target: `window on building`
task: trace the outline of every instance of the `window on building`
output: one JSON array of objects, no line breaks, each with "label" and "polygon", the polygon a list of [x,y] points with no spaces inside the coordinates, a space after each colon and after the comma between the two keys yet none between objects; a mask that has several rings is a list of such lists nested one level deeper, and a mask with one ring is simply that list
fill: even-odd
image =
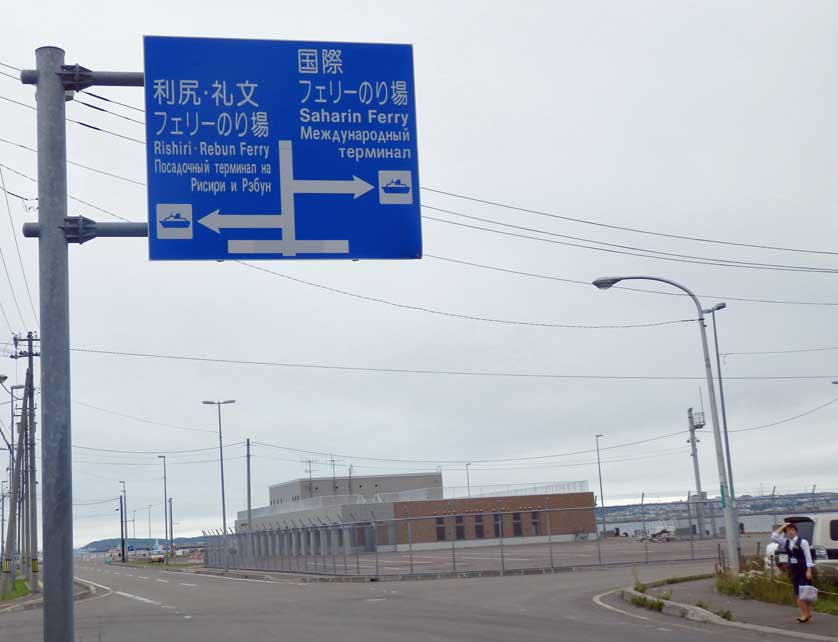
[{"label": "window on building", "polygon": [[445,521],[443,517],[437,517],[435,521],[436,521],[436,541],[446,541],[446,536]]},{"label": "window on building", "polygon": [[500,513],[494,513],[493,516],[494,538],[502,538],[502,517]]},{"label": "window on building", "polygon": [[834,541],[838,541],[838,520],[830,520],[830,539]]},{"label": "window on building", "polygon": [[532,535],[537,536],[541,535],[540,522],[540,516],[538,512],[532,512],[531,516],[532,528]]},{"label": "window on building", "polygon": [[521,513],[513,513],[512,517],[513,519],[513,536],[518,537],[522,536]]},{"label": "window on building", "polygon": [[483,519],[483,514],[477,514],[474,516],[475,532],[475,538],[482,539],[480,538],[485,538],[485,533]]},{"label": "window on building", "polygon": [[465,535],[464,516],[459,515],[455,517],[455,535],[457,540],[465,540]]}]

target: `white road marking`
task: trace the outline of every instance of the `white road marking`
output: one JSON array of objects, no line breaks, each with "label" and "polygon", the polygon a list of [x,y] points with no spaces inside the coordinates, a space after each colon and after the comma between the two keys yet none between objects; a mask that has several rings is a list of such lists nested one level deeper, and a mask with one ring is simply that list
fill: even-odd
[{"label": "white road marking", "polygon": [[195,587],[197,586],[196,584],[184,583],[180,583],[181,586],[191,587]]},{"label": "white road marking", "polygon": [[145,576],[138,576],[138,579],[145,580],[149,579],[149,577]]},{"label": "white road marking", "polygon": [[166,583],[170,582],[169,581],[169,580],[160,579],[156,579],[157,582]]},{"label": "white road marking", "polygon": [[[278,584],[284,582],[280,582],[265,580],[254,579],[244,578],[239,578],[222,576],[206,574],[194,574],[202,577],[246,582],[263,583]],[[169,573],[177,573],[179,572],[173,571],[163,571]],[[167,581],[165,580],[157,580],[160,581]]]},{"label": "white road marking", "polygon": [[126,574],[127,577],[134,577],[133,574]]},{"label": "white road marking", "polygon": [[183,619],[192,619],[192,616],[187,615],[183,617],[185,618]]},{"label": "white road marking", "polygon": [[377,602],[384,601],[387,599],[385,598],[368,598],[363,601],[368,602]]},{"label": "white road marking", "polygon": [[86,582],[98,588],[109,591],[113,590],[112,588],[97,583],[80,577],[76,577],[75,579],[85,582]]},{"label": "white road marking", "polygon": [[161,606],[161,603],[144,597],[132,594],[119,591],[115,591],[115,594],[142,602],[158,606]]}]

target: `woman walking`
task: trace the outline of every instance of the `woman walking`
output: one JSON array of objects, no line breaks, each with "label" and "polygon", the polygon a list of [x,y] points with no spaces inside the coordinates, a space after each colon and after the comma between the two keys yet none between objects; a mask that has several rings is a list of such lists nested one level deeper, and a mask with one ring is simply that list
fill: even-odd
[{"label": "woman walking", "polygon": [[811,555],[810,544],[807,540],[800,538],[795,524],[786,522],[771,534],[771,539],[778,544],[777,553],[785,553],[788,557],[788,565],[790,578],[792,583],[796,600],[800,610],[800,615],[797,619],[799,623],[809,623],[812,619],[810,604],[799,599],[800,586],[811,584],[814,564]]}]

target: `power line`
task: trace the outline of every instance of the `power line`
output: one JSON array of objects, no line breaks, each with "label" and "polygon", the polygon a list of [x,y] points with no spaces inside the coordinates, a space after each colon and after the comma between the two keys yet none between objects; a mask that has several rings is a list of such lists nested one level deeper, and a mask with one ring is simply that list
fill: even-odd
[{"label": "power line", "polygon": [[[77,162],[71,160],[67,160],[68,164],[82,168],[100,174],[141,186],[146,186],[145,182],[140,181],[117,174]],[[38,152],[35,148],[13,141],[0,137],[0,142],[26,150],[36,154]]]},{"label": "power line", "polygon": [[637,252],[612,249],[568,242],[493,229],[439,218],[426,215],[422,215],[424,220],[430,220],[460,227],[478,230],[511,237],[537,241],[559,245],[597,251],[614,254],[640,257],[673,262],[712,266],[771,271],[779,271],[833,274],[838,270],[824,268],[800,269],[792,267],[771,267],[753,264],[743,264],[743,265],[663,256],[654,256]]},{"label": "power line", "polygon": [[426,307],[399,303],[375,297],[359,294],[286,275],[273,270],[241,261],[235,261],[246,267],[297,283],[362,300],[379,303],[398,308],[423,312],[440,316],[492,323],[521,326],[558,328],[567,329],[612,329],[653,327],[692,322],[696,319],[683,319],[635,324],[615,324],[603,325],[581,324],[563,324],[544,322],[533,322],[503,319],[455,313]]},{"label": "power line", "polygon": [[2,248],[0,244],[0,261],[2,264],[14,304],[19,316],[22,326],[25,327],[26,325],[15,291]]},{"label": "power line", "polygon": [[[480,371],[372,367],[297,362],[263,361],[167,354],[159,353],[148,353],[88,348],[71,348],[72,352],[102,355],[158,359],[190,362],[306,369],[363,372],[383,374],[406,374],[478,377],[496,377],[530,379],[624,380],[649,381],[704,381],[706,376],[602,375],[570,374],[526,372]],[[737,376],[725,376],[726,380],[764,381],[771,380],[831,380],[835,375],[771,375]]]},{"label": "power line", "polygon": [[772,351],[733,352],[721,353],[724,356],[738,356],[761,355],[789,354],[818,352],[838,350],[838,346],[832,347],[821,347],[801,349],[776,350]]},{"label": "power line", "polygon": [[[753,267],[766,267],[779,268],[792,271],[837,271],[832,269],[815,267],[755,262],[751,261],[741,261],[712,257],[708,257],[679,253],[664,252],[647,248],[600,241],[593,239],[563,234],[542,229],[505,223],[497,220],[484,218],[446,209],[425,205],[421,206],[426,209],[453,215],[468,219],[519,230],[527,231],[572,240],[593,243],[607,247],[659,255],[704,261],[716,264],[730,264],[730,266]],[[658,257],[646,257],[650,258],[660,258]]]},{"label": "power line", "polygon": [[[590,288],[593,284],[588,281],[511,269],[490,265],[482,264],[465,260],[425,253],[422,258],[427,258],[494,271],[541,279],[581,285]],[[823,306],[838,306],[838,302],[820,302],[762,299],[697,293],[697,296],[722,300],[756,303],[794,305]],[[683,293],[616,285],[611,289],[616,289],[667,296],[681,297],[688,296]]]},{"label": "power line", "polygon": [[80,100],[77,98],[72,101],[73,103],[85,106],[90,109],[109,114],[128,121],[142,125],[146,125],[143,121],[127,116],[118,113]]},{"label": "power line", "polygon": [[118,105],[135,111],[141,113],[145,114],[145,110],[123,102],[97,94],[88,90],[82,90],[78,93],[83,93],[99,100],[110,103]]},{"label": "power line", "polygon": [[151,420],[97,406],[77,400],[73,400],[75,404],[88,408],[112,415],[152,425],[181,430],[215,434],[215,430],[190,427],[168,423]]},{"label": "power line", "polygon": [[760,244],[751,244],[701,237],[671,234],[643,229],[614,225],[586,219],[576,218],[489,200],[422,186],[421,190],[511,210],[573,222],[605,228],[660,237],[730,246],[791,252],[828,255],[838,255],[838,252],[826,251]]},{"label": "power line", "polygon": [[[78,449],[87,451],[113,453],[126,454],[155,455],[165,455],[215,451],[217,446],[196,449],[176,450],[163,450],[141,451],[110,449],[83,446],[74,444],[72,447]],[[224,448],[229,448],[242,445],[246,442],[233,442],[235,443],[224,444]]]},{"label": "power line", "polygon": [[[65,121],[113,136],[133,142],[143,145],[145,145],[145,141],[122,134],[103,128],[81,121],[66,116]],[[0,95],[0,99],[17,105],[35,111],[35,107],[26,103]]]},{"label": "power line", "polygon": [[[134,222],[110,210],[94,204],[68,193],[68,197],[69,199],[85,205],[113,217],[126,222]],[[5,169],[19,176],[37,184],[37,180],[31,176],[0,162],[0,167]]]},{"label": "power line", "polygon": [[15,71],[22,71],[22,69],[8,64],[3,62],[0,62],[0,66],[2,66],[11,69]]},{"label": "power line", "polygon": [[36,308],[34,304],[21,254],[14,223],[14,220],[7,193],[4,176],[0,167],[0,187],[2,187],[4,193],[6,206],[12,231],[12,236],[15,246],[21,270],[26,291],[32,312],[37,326],[40,327],[39,319]]},{"label": "power line", "polygon": [[838,397],[837,397],[829,401],[804,412],[782,420],[749,428],[731,430],[728,432],[747,432],[769,428],[784,424],[814,413],[820,410],[838,402]]}]

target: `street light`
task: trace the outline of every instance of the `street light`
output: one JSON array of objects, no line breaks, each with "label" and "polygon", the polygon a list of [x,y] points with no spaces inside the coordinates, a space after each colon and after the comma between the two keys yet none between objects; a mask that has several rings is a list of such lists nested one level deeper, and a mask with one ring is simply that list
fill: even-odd
[{"label": "street light", "polygon": [[695,294],[686,287],[674,281],[659,277],[647,276],[627,276],[625,277],[607,277],[596,279],[593,283],[598,289],[607,290],[620,281],[629,280],[646,280],[665,283],[683,291],[691,298],[696,307],[703,351],[705,372],[710,403],[720,488],[721,501],[724,511],[726,538],[729,560],[734,573],[738,573],[740,568],[739,555],[737,544],[737,521],[734,507],[729,500],[730,496],[724,457],[724,453],[718,415],[714,383],[705,326],[704,309]]},{"label": "street light", "polygon": [[603,487],[600,458],[599,440],[604,434],[595,434],[596,444],[597,460],[600,492],[601,514],[602,530],[604,535],[607,528],[605,512]]},{"label": "street light", "polygon": [[121,480],[119,482],[122,486],[123,501],[124,513],[125,529],[126,539],[128,536],[128,527],[127,529],[128,521],[127,499],[126,482]]},{"label": "street light", "polygon": [[[730,499],[731,504],[735,511],[736,501],[736,497],[732,470],[731,453],[729,442],[728,428],[726,416],[726,408],[723,385],[717,329],[715,313],[726,308],[726,303],[722,302],[717,304],[704,313],[710,312],[713,320],[714,339],[717,368],[717,374],[719,386],[719,393],[722,417],[722,422],[725,450]],[[737,528],[736,532],[737,546],[737,550],[739,547],[739,533]]]},{"label": "street light", "polygon": [[[164,500],[163,504],[164,516],[164,542],[168,537],[169,529],[168,525],[167,506],[167,500],[168,496],[167,489],[166,455],[158,455],[158,458],[163,459],[164,485]],[[168,565],[168,556],[164,554],[164,558]]]},{"label": "street light", "polygon": [[225,557],[225,569],[229,566],[228,562],[227,547],[226,503],[225,490],[223,456],[222,430],[221,411],[221,406],[235,403],[235,400],[214,401],[210,400],[205,400],[201,403],[205,405],[214,405],[217,407],[218,427],[220,462],[221,484],[222,514],[222,520],[224,536]]}]

